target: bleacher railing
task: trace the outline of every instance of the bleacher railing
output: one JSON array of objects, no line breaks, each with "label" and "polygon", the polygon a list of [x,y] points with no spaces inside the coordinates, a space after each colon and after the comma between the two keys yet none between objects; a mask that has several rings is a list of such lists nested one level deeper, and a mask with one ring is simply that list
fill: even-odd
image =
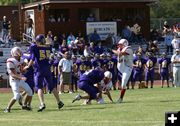
[{"label": "bleacher railing", "polygon": [[35,38],[27,34],[23,33],[23,42],[26,43],[26,42],[30,44],[31,43],[35,40]]}]

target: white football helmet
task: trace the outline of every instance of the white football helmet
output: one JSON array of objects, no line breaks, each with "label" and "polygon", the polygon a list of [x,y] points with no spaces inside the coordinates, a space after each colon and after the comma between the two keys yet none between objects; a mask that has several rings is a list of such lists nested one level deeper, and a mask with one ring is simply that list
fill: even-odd
[{"label": "white football helmet", "polygon": [[16,57],[14,56],[19,56],[19,58],[22,54],[21,48],[19,47],[13,47],[11,50],[11,56]]},{"label": "white football helmet", "polygon": [[123,44],[121,45],[128,46],[129,44],[129,42],[125,39],[121,39],[118,43],[119,44]]},{"label": "white football helmet", "polygon": [[108,78],[112,78],[112,73],[110,71],[106,71],[104,74],[104,76]]}]

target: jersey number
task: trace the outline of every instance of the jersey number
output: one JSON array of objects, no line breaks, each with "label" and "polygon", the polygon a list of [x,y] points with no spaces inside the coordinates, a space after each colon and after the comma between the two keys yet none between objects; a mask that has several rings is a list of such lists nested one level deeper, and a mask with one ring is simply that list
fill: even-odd
[{"label": "jersey number", "polygon": [[40,59],[39,57],[40,60],[47,59],[49,58],[50,54],[50,50],[39,50]]}]

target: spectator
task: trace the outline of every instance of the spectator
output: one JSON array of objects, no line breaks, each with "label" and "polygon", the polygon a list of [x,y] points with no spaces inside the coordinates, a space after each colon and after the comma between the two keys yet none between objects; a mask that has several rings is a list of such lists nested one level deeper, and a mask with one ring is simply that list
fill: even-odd
[{"label": "spectator", "polygon": [[25,21],[25,24],[26,28],[25,26],[26,30],[26,34],[30,36],[31,37],[35,36],[34,35],[33,26],[34,24],[32,19],[30,15],[28,15]]},{"label": "spectator", "polygon": [[58,22],[65,22],[66,20],[66,19],[62,13],[61,13],[59,17],[58,18]]},{"label": "spectator", "polygon": [[175,87],[178,86],[179,88],[180,84],[180,76],[179,78],[180,72],[180,50],[179,49],[175,49],[175,54],[171,57],[171,61],[173,65],[173,79],[174,81],[173,82]]},{"label": "spectator", "polygon": [[8,36],[9,24],[10,26],[9,22],[9,20],[8,22],[6,16],[3,16],[2,27],[2,40],[5,44],[6,37]]},{"label": "spectator", "polygon": [[86,19],[88,20],[86,21],[91,22],[95,21],[95,18],[93,14],[92,13],[88,15],[90,16]]},{"label": "spectator", "polygon": [[67,44],[68,46],[71,42],[72,40],[74,42],[76,39],[72,32],[70,32],[69,36],[67,38]]},{"label": "spectator", "polygon": [[102,54],[104,51],[104,49],[100,41],[97,46],[95,48],[95,53]]},{"label": "spectator", "polygon": [[132,33],[131,29],[127,24],[122,31],[122,38],[127,39],[125,40],[131,41],[132,37]]},{"label": "spectator", "polygon": [[163,35],[168,34],[166,33],[171,31],[171,29],[168,23],[167,22],[167,21],[164,22],[163,31]]},{"label": "spectator", "polygon": [[91,42],[95,42],[93,43],[97,44],[97,42],[101,41],[101,39],[98,33],[97,34],[97,30],[94,30],[94,33],[90,34],[90,39],[89,37],[90,41]]},{"label": "spectator", "polygon": [[54,36],[54,44],[53,48],[57,51],[58,51],[60,43],[57,36]]},{"label": "spectator", "polygon": [[171,43],[174,50],[174,53],[176,49],[180,49],[180,35],[176,34],[175,33],[174,38]]},{"label": "spectator", "polygon": [[53,46],[54,46],[53,35],[52,36],[52,31],[48,31],[48,33],[46,37],[46,44]]},{"label": "spectator", "polygon": [[49,22],[53,23],[56,22],[56,21],[53,15],[52,14],[49,18]]},{"label": "spectator", "polygon": [[62,44],[63,40],[66,40],[67,38],[65,33],[63,33],[59,36],[60,46]]},{"label": "spectator", "polygon": [[88,47],[88,45],[85,45],[84,52],[84,56],[87,57],[91,55],[91,53]]},{"label": "spectator", "polygon": [[69,51],[69,49],[66,43],[66,40],[64,39],[61,46],[60,46],[59,50],[61,55],[63,56],[65,52]]},{"label": "spectator", "polygon": [[61,59],[58,65],[58,71],[60,72],[58,72],[60,76],[60,83],[59,94],[64,93],[64,86],[66,83],[69,87],[69,93],[73,93],[72,91],[71,78],[73,63],[71,59],[70,54],[67,52],[65,52],[64,57],[65,58]]},{"label": "spectator", "polygon": [[173,39],[173,37],[172,32],[167,32],[165,36],[165,39],[164,39],[166,47],[166,53],[168,54],[172,54],[173,50],[172,44],[171,43]]}]

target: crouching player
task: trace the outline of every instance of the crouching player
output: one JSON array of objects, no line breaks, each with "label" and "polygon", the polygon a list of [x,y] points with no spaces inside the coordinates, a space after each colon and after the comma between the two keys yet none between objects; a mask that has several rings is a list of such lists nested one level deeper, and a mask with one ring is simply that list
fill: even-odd
[{"label": "crouching player", "polygon": [[113,102],[113,100],[109,91],[112,87],[112,73],[110,71],[106,71],[104,74],[104,78],[101,82],[101,91],[102,93],[107,95],[111,102]]},{"label": "crouching player", "polygon": [[27,102],[28,103],[31,101],[32,97],[33,94],[31,89],[27,83],[25,82],[27,79],[27,78],[22,76],[21,73],[22,71],[21,66],[22,62],[21,58],[22,52],[20,48],[18,47],[14,47],[13,49],[12,47],[11,54],[12,57],[8,59],[7,60],[7,71],[9,75],[9,79],[11,88],[14,95],[14,96],[10,101],[7,107],[4,111],[5,113],[9,113],[11,108],[18,99],[19,101],[20,95],[20,87],[21,87],[26,91],[27,95],[25,99],[24,103],[22,107],[22,109],[30,110],[31,109],[27,106]]},{"label": "crouching player", "polygon": [[99,104],[104,102],[102,99],[102,95],[99,89],[93,84],[100,84],[101,80],[103,80],[104,76],[104,72],[100,67],[99,69],[97,68],[98,69],[93,69],[85,72],[81,77],[80,75],[80,78],[78,82],[78,88],[86,92],[89,95],[83,96],[82,96],[78,94],[72,102],[73,103],[78,100],[83,99],[87,100],[86,104],[89,104],[91,100],[97,100]]}]

